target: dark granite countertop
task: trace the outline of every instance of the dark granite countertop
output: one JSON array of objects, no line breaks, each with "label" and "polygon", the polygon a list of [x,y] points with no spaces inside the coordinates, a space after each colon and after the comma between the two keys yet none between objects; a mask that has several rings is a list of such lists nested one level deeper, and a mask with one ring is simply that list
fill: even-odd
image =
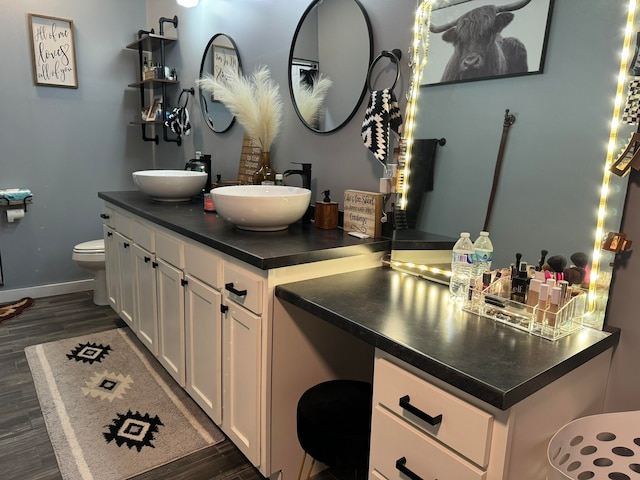
[{"label": "dark granite countertop", "polygon": [[275,268],[352,256],[375,252],[388,252],[390,248],[390,239],[359,239],[347,234],[342,229],[326,230],[316,228],[312,225],[303,225],[299,222],[289,226],[286,230],[275,232],[253,232],[240,230],[214,213],[204,212],[201,202],[196,201],[180,203],[163,203],[154,201],[139,191],[121,191],[119,192],[99,192],[98,197],[114,205],[168,229],[264,270]]},{"label": "dark granite countertop", "polygon": [[547,340],[459,309],[449,300],[448,287],[384,267],[380,267],[276,286],[276,296],[343,329],[394,356],[495,407],[505,410],[616,344],[619,339],[619,330],[613,333],[586,328],[556,341]]}]

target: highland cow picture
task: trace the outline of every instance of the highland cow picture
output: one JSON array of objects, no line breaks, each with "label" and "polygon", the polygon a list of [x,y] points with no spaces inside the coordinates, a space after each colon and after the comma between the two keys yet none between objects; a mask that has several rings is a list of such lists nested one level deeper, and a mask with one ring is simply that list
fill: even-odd
[{"label": "highland cow picture", "polygon": [[430,22],[428,61],[421,81],[423,85],[463,82],[542,73],[545,55],[545,50],[554,0],[470,0],[454,2],[450,0],[443,0],[435,3]]}]

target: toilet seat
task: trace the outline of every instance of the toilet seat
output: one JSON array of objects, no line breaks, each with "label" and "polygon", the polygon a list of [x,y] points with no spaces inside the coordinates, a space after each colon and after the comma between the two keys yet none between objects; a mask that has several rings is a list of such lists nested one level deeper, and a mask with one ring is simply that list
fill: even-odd
[{"label": "toilet seat", "polygon": [[73,250],[74,253],[85,254],[104,254],[105,248],[104,239],[100,239],[98,240],[94,240],[81,243],[75,246]]},{"label": "toilet seat", "polygon": [[104,239],[100,239],[84,242],[79,244],[74,247],[73,252],[72,259],[76,261],[87,262],[105,262],[105,250]]}]

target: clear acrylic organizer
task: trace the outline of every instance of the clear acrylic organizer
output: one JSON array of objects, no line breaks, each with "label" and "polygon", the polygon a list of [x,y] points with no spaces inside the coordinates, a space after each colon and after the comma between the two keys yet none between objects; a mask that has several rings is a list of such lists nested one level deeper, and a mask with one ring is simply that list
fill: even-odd
[{"label": "clear acrylic organizer", "polygon": [[583,326],[583,318],[587,310],[587,293],[580,290],[567,301],[556,309],[552,307],[542,308],[537,305],[532,305],[515,301],[510,299],[511,283],[509,278],[504,279],[500,278],[483,290],[471,290],[471,294],[463,306],[463,310],[473,313],[553,341],[580,330]]}]

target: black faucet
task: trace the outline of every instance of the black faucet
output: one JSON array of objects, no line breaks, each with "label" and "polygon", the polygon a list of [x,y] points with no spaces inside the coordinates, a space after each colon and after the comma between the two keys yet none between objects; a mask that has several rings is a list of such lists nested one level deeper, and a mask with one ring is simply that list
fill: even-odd
[{"label": "black faucet", "polygon": [[[308,163],[292,162],[291,163],[302,165],[302,170],[287,170],[283,172],[283,178],[294,174],[300,175],[302,179],[302,187],[306,189],[311,190],[311,168],[312,164]],[[310,224],[311,222],[312,211],[311,210],[311,205],[309,205],[305,213],[302,218],[302,224]]]},{"label": "black faucet", "polygon": [[303,188],[311,190],[311,168],[312,164],[308,163],[292,162],[291,163],[302,165],[302,170],[287,170],[283,172],[283,178],[291,175],[296,174],[300,175],[302,179],[302,186]]}]

